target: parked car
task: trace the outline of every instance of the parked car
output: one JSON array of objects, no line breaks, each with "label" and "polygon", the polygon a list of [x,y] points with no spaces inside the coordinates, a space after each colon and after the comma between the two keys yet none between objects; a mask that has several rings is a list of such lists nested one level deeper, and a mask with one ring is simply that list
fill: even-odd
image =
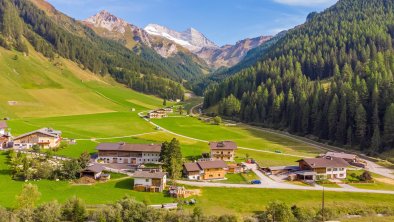
[{"label": "parked car", "polygon": [[252,179],[251,184],[261,184],[261,181],[259,180],[253,180]]}]

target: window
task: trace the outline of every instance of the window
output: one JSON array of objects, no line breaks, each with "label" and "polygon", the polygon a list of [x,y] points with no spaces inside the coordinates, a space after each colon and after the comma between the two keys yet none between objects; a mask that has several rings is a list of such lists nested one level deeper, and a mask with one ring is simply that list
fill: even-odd
[{"label": "window", "polygon": [[334,171],[338,171],[338,168],[334,168]]},{"label": "window", "polygon": [[332,168],[327,168],[327,171],[332,171]]},{"label": "window", "polygon": [[222,175],[218,174],[219,177]]},{"label": "window", "polygon": [[149,179],[146,179],[146,182],[149,182]]}]

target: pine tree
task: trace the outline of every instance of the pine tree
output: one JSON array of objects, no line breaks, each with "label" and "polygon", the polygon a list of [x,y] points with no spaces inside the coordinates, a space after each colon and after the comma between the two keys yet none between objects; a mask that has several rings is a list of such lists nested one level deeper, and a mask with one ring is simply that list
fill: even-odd
[{"label": "pine tree", "polygon": [[357,140],[361,146],[365,142],[366,128],[367,121],[366,118],[366,112],[363,106],[363,105],[360,104],[357,109],[355,117],[356,128],[355,133]]},{"label": "pine tree", "polygon": [[391,146],[393,146],[394,144],[394,103],[387,108],[384,119],[384,137],[385,143]]}]

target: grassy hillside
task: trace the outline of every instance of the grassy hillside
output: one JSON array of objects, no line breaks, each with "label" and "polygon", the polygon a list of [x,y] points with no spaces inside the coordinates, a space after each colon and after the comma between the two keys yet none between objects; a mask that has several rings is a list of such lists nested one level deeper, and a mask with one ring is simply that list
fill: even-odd
[{"label": "grassy hillside", "polygon": [[154,107],[161,104],[161,100],[151,96],[147,96],[128,89],[112,80],[110,77],[104,78],[82,69],[76,64],[67,60],[60,58],[52,62],[30,48],[30,56],[25,56],[21,53],[0,48],[0,70],[2,70],[0,77],[0,87],[4,93],[0,93],[0,117],[42,117],[104,113],[119,111],[125,111],[125,107],[140,109],[145,109]]}]

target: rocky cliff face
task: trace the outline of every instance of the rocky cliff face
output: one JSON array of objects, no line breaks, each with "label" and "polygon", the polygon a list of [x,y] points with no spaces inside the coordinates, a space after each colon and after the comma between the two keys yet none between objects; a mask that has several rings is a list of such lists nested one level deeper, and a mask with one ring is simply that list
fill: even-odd
[{"label": "rocky cliff face", "polygon": [[223,67],[229,67],[234,65],[241,61],[247,53],[249,51],[263,44],[272,38],[272,36],[263,36],[259,37],[250,39],[246,39],[239,41],[234,45],[226,45],[219,48],[202,48],[200,51],[196,52],[196,55],[203,59],[210,65],[216,68]]}]

